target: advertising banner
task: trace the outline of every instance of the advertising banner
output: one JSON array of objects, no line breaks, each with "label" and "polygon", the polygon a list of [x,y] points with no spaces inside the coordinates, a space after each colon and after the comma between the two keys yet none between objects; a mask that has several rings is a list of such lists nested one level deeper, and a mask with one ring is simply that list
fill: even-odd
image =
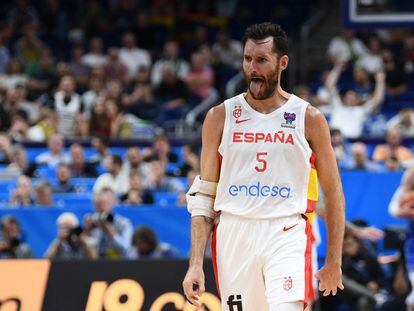
[{"label": "advertising banner", "polygon": [[[188,266],[187,261],[178,260],[152,261],[60,261],[50,262],[46,260],[8,260],[0,262],[0,311],[94,311],[175,311],[179,310],[188,311],[197,310],[192,305],[185,301],[181,285]],[[205,262],[206,292],[202,298],[205,310],[220,311],[220,301],[217,295],[211,262]]]}]

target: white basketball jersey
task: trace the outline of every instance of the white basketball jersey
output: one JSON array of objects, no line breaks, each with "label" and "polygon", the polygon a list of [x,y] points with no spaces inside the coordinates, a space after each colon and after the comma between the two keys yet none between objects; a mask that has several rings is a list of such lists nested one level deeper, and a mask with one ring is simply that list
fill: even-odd
[{"label": "white basketball jersey", "polygon": [[236,215],[252,218],[275,218],[301,214],[312,211],[318,195],[317,175],[314,165],[314,157],[311,149],[305,137],[305,114],[308,103],[292,94],[284,105],[269,114],[263,114],[253,109],[246,101],[243,94],[224,101],[226,115],[221,143],[219,147],[219,156],[221,160],[221,169],[214,209]]}]

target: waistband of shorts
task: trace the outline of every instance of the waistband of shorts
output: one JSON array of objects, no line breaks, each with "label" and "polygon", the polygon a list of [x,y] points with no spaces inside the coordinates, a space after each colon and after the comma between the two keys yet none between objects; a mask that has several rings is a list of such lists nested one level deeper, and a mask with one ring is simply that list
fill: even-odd
[{"label": "waistband of shorts", "polygon": [[298,221],[301,219],[307,219],[305,215],[303,214],[297,214],[286,216],[271,218],[263,218],[255,217],[240,215],[235,215],[230,213],[222,212],[221,211],[220,218],[220,222],[225,221],[223,222],[244,221],[252,222],[271,221],[277,223],[284,223],[292,221]]}]

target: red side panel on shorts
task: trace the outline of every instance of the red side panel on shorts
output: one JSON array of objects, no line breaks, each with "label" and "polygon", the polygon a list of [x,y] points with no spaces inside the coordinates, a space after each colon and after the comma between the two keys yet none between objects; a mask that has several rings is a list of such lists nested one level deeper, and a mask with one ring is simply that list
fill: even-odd
[{"label": "red side panel on shorts", "polygon": [[212,240],[211,247],[212,245],[212,260],[214,273],[216,284],[217,289],[219,296],[221,296],[219,282],[218,274],[217,259],[217,245],[216,234],[218,225],[215,225],[213,229]]},{"label": "red side panel on shorts", "polygon": [[309,221],[305,215],[303,215],[303,217],[306,221],[306,226],[305,230],[307,237],[307,241],[306,248],[304,256],[305,256],[305,284],[304,307],[305,309],[309,300],[314,301],[315,298],[313,286],[312,271],[312,230],[311,225]]}]

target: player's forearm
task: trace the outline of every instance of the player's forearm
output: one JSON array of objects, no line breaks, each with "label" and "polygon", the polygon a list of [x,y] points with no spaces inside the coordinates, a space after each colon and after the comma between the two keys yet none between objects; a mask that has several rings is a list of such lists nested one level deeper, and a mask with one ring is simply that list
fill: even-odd
[{"label": "player's forearm", "polygon": [[327,250],[325,264],[337,264],[341,265],[342,261],[342,249],[344,233],[345,225],[344,203],[344,199],[343,195],[338,194],[330,198],[326,198],[326,215],[327,237]]},{"label": "player's forearm", "polygon": [[202,266],[206,245],[211,233],[213,225],[213,220],[207,217],[203,216],[196,216],[191,218],[191,245],[190,262],[190,266]]}]

